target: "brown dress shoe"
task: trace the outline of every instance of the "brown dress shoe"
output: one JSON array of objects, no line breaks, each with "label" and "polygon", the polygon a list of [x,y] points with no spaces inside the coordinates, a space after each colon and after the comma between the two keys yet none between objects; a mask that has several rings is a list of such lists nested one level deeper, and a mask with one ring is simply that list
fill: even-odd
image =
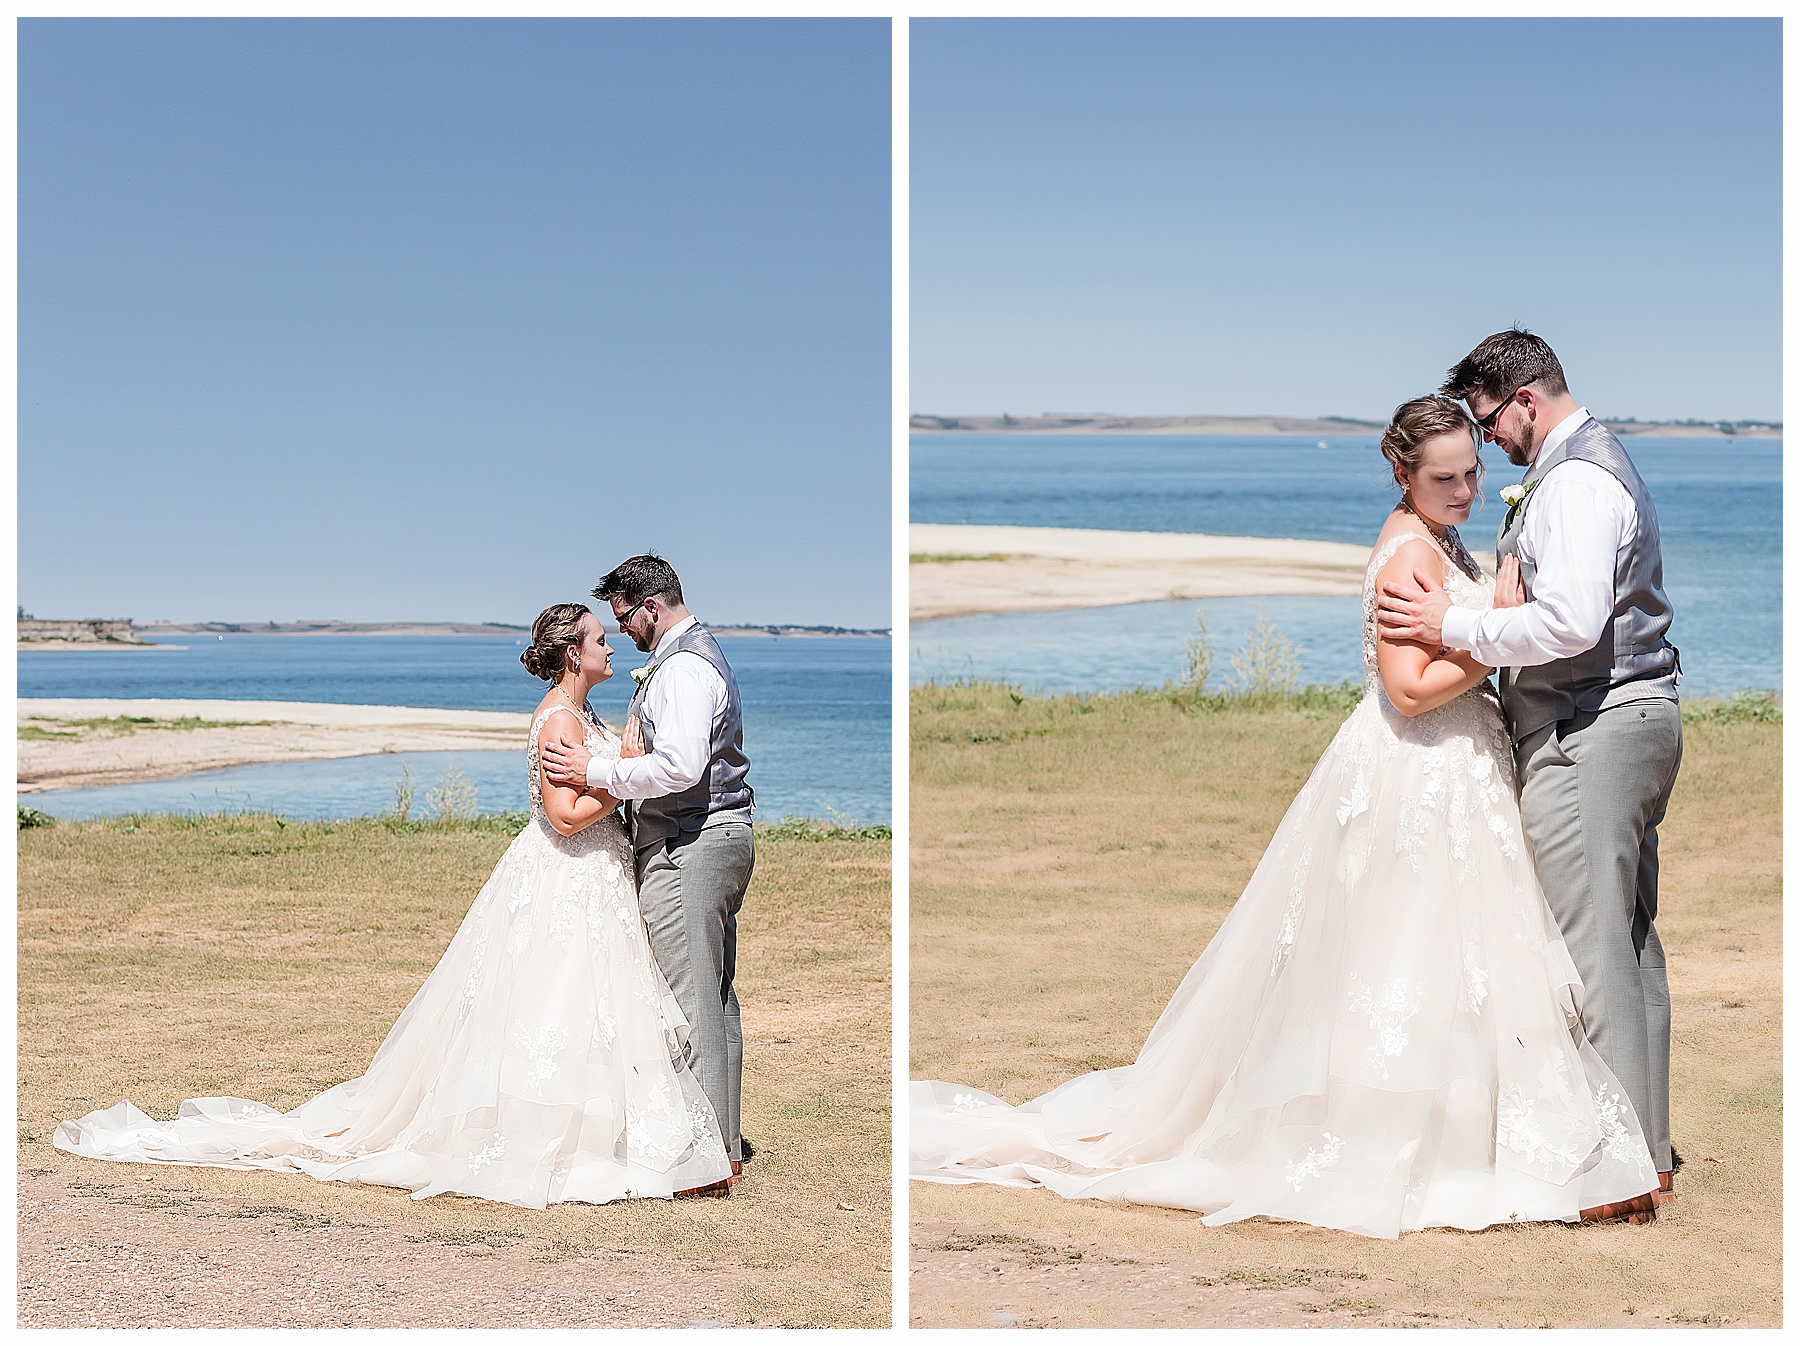
[{"label": "brown dress shoe", "polygon": [[1579,1217],[1582,1224],[1591,1224],[1622,1222],[1637,1224],[1652,1223],[1656,1217],[1656,1192],[1649,1192],[1626,1201],[1605,1204],[1581,1211]]},{"label": "brown dress shoe", "polygon": [[1675,1197],[1674,1172],[1672,1170],[1658,1173],[1658,1189],[1652,1194],[1656,1205],[1659,1208]]},{"label": "brown dress shoe", "polygon": [[706,1198],[725,1198],[731,1195],[731,1179],[723,1179],[712,1183],[679,1191],[674,1194],[675,1199]]}]

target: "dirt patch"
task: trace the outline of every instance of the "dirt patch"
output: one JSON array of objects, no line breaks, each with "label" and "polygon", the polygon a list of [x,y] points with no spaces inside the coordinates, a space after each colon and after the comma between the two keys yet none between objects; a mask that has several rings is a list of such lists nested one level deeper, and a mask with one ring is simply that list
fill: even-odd
[{"label": "dirt patch", "polygon": [[96,1181],[38,1169],[20,1172],[17,1323],[21,1327],[240,1327],[250,1322],[273,1328],[552,1327],[560,1328],[747,1325],[746,1297],[755,1288],[744,1271],[620,1249],[580,1248],[559,1240],[494,1230],[415,1233],[286,1205],[184,1189],[165,1172],[144,1179],[134,1167],[117,1181]]},{"label": "dirt patch", "polygon": [[1381,1295],[1387,1286],[1370,1287],[1368,1275],[1353,1268],[1236,1266],[1222,1260],[1174,1253],[1155,1255],[1136,1247],[988,1229],[945,1220],[914,1220],[910,1258],[912,1326],[918,1327],[1179,1327],[1474,1326],[1474,1319],[1384,1304]]}]

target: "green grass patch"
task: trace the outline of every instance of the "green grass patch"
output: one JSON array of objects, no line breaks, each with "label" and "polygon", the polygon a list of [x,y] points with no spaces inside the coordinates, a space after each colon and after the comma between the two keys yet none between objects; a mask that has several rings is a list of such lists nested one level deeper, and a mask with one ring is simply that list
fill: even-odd
[{"label": "green grass patch", "polygon": [[47,719],[41,716],[18,727],[18,738],[27,741],[60,740],[99,734],[114,736],[132,735],[141,730],[162,731],[189,731],[206,728],[263,727],[277,723],[269,720],[247,721],[205,719],[193,716],[162,719],[151,717],[115,716],[111,717],[71,719]]},{"label": "green grass patch", "polygon": [[1689,724],[1726,724],[1765,723],[1778,724],[1782,722],[1782,702],[1779,693],[1766,690],[1743,689],[1726,698],[1699,698],[1682,701],[1682,720]]},{"label": "green grass patch", "polygon": [[810,842],[833,841],[865,842],[892,841],[892,828],[885,824],[861,825],[854,820],[835,819],[831,821],[795,816],[787,816],[773,822],[756,824],[757,837],[777,840]]}]

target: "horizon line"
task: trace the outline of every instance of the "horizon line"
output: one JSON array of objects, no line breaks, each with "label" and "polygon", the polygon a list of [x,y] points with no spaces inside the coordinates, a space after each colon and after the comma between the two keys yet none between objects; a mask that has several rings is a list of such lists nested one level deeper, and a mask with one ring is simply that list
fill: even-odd
[{"label": "horizon line", "polygon": [[[909,420],[956,421],[960,420],[1063,421],[1082,419],[1125,421],[1228,420],[1247,421],[1298,421],[1329,422],[1380,427],[1387,425],[1389,419],[1335,414],[1301,414],[1286,412],[1245,413],[1200,412],[1138,413],[1091,410],[1072,411],[1045,411],[1014,416],[1007,412],[978,412],[946,413],[914,411],[908,413]],[[1784,421],[1757,417],[1690,417],[1678,419],[1604,415],[1590,410],[1591,415],[1603,423],[1713,427],[1727,425],[1782,429]]]}]

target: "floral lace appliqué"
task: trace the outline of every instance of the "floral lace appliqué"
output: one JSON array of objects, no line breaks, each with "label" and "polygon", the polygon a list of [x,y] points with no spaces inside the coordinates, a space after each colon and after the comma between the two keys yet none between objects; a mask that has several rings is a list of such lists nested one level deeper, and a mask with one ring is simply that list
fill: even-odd
[{"label": "floral lace appliqu\u00e9", "polygon": [[1286,1163],[1286,1182],[1298,1192],[1306,1181],[1318,1175],[1338,1162],[1344,1147],[1343,1139],[1329,1132],[1323,1132],[1322,1145],[1318,1147],[1309,1146],[1306,1155],[1301,1159]]},{"label": "floral lace appliqu\u00e9", "polygon": [[1481,965],[1481,950],[1475,942],[1468,942],[1464,948],[1463,967],[1464,978],[1463,989],[1467,1002],[1474,1013],[1479,1016],[1487,994],[1488,972]]},{"label": "floral lace appliqu\u00e9", "polygon": [[1573,1170],[1587,1156],[1567,1144],[1556,1144],[1545,1135],[1536,1116],[1537,1100],[1525,1097],[1517,1084],[1508,1083],[1501,1091],[1496,1110],[1496,1142],[1519,1155],[1531,1166],[1559,1171]]},{"label": "floral lace appliqu\u00e9", "polygon": [[1304,912],[1305,887],[1313,852],[1308,845],[1303,850],[1295,868],[1290,890],[1291,895],[1283,917],[1269,975],[1274,976],[1285,964],[1291,953]]},{"label": "floral lace appliqu\u00e9", "polygon": [[701,1157],[721,1161],[726,1159],[726,1152],[710,1109],[700,1100],[692,1100],[689,1110],[690,1136],[693,1153]]},{"label": "floral lace appliqu\u00e9", "polygon": [[505,1136],[496,1132],[491,1142],[469,1158],[467,1167],[472,1174],[477,1174],[486,1166],[504,1155],[506,1146]]},{"label": "floral lace appliqu\u00e9", "polygon": [[1371,1067],[1379,1067],[1384,1081],[1390,1078],[1389,1063],[1401,1056],[1411,1041],[1405,1026],[1418,1012],[1422,1005],[1424,985],[1397,978],[1371,987],[1362,984],[1360,977],[1352,973],[1349,1008],[1364,1015],[1376,1036],[1371,1049]]},{"label": "floral lace appliqu\u00e9", "polygon": [[567,1044],[569,1035],[566,1029],[557,1024],[546,1024],[537,1027],[520,1029],[515,1042],[531,1064],[531,1070],[528,1077],[535,1091],[541,1095],[543,1087],[559,1070],[557,1058]]},{"label": "floral lace appliqu\u00e9", "polygon": [[1603,1084],[1597,1088],[1594,1099],[1605,1152],[1608,1158],[1632,1166],[1635,1172],[1648,1173],[1652,1163],[1646,1143],[1641,1137],[1634,1135],[1625,1123],[1625,1108],[1618,1094],[1609,1093]]}]

